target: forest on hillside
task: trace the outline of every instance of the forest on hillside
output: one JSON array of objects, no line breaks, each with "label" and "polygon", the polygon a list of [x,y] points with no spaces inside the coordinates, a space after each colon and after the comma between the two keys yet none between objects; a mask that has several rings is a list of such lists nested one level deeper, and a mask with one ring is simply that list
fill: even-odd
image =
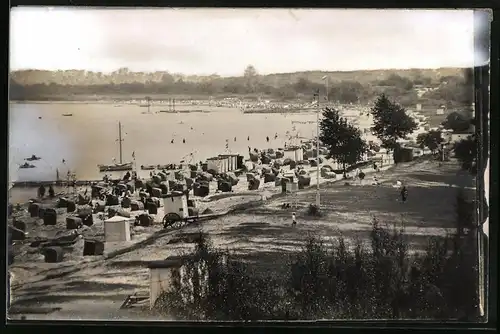
[{"label": "forest on hillside", "polygon": [[404,105],[412,105],[419,103],[426,105],[470,105],[473,100],[473,87],[472,70],[468,69],[361,71],[347,72],[305,72],[259,75],[254,66],[247,66],[242,77],[221,77],[217,75],[205,76],[186,76],[164,72],[145,73],[141,72],[131,72],[127,69],[121,69],[110,74],[85,71],[42,71],[32,70],[11,72],[10,81],[10,100],[71,100],[78,96],[94,95],[101,98],[108,96],[147,95],[155,94],[168,96],[177,95],[210,96],[218,97],[229,96],[243,96],[248,99],[257,98],[265,98],[284,101],[312,99],[315,92],[326,93],[326,85],[322,77],[328,76],[328,100],[343,103],[371,103],[379,94],[384,93]]}]

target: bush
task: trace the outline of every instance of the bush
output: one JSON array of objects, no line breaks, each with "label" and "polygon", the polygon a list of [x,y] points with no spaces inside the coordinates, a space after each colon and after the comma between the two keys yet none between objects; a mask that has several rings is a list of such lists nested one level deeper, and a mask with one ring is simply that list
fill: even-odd
[{"label": "bush", "polygon": [[359,179],[362,180],[364,179],[366,175],[365,174],[364,172],[360,172],[358,175]]},{"label": "bush", "polygon": [[[408,319],[477,320],[477,256],[473,233],[463,236],[456,234],[450,236],[430,238],[425,254],[411,256],[404,228],[389,228],[374,220],[368,246],[358,240],[350,246],[342,236],[331,245],[327,245],[317,236],[308,236],[301,251],[293,255],[288,266],[288,276],[284,278],[268,275],[259,275],[228,252],[222,252],[213,248],[206,236],[201,237],[192,260],[185,263],[187,275],[176,283],[170,292],[166,292],[157,300],[155,308],[184,319],[249,320],[344,319]],[[186,284],[186,280],[199,281],[199,273],[194,269],[198,261],[204,261],[208,279],[205,284]],[[220,261],[225,256],[227,261]]]},{"label": "bush", "polygon": [[319,208],[314,204],[310,203],[307,210],[307,215],[310,216],[319,216],[320,212],[319,213]]}]

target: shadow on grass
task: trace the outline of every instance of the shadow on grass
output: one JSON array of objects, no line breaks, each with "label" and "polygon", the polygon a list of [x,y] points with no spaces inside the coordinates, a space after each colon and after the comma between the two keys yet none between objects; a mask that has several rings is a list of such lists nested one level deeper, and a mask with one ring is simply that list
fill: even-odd
[{"label": "shadow on grass", "polygon": [[[454,206],[457,192],[457,188],[453,188],[445,186],[423,187],[413,187],[408,186],[408,199],[406,203],[401,202],[399,190],[388,186],[350,186],[344,191],[338,188],[321,190],[321,199],[324,212],[334,214],[343,214],[346,223],[353,222],[359,222],[359,215],[378,216],[394,216],[395,222],[401,222],[403,216],[406,226],[449,228],[453,228],[455,220]],[[265,216],[270,215],[278,217],[285,217],[291,214],[287,211],[276,208],[271,209],[261,208],[247,210],[245,213]],[[303,207],[303,203],[315,203],[315,192],[299,193],[298,200]],[[345,223],[338,221],[338,217],[327,217],[322,220],[330,220],[334,223]],[[305,209],[298,210],[298,216],[304,215]]]},{"label": "shadow on grass", "polygon": [[11,307],[18,308],[18,307],[37,306],[45,305],[50,304],[59,304],[78,301],[79,300],[93,300],[100,299],[112,302],[116,302],[123,301],[127,294],[119,294],[99,297],[89,293],[79,295],[75,294],[67,295],[63,295],[35,294],[31,297],[25,298],[21,297],[21,299],[17,300],[11,304]]},{"label": "shadow on grass", "polygon": [[414,173],[408,174],[407,178],[414,179],[420,181],[426,182],[441,183],[445,184],[449,186],[452,185],[460,187],[473,187],[474,183],[473,178],[466,175],[461,175],[429,173],[419,172],[421,173]]},{"label": "shadow on grass", "polygon": [[[346,241],[354,246],[356,240],[361,241],[368,248],[369,244],[371,230],[371,226],[367,225],[365,230],[357,230],[341,231],[325,224],[299,224],[295,227],[290,225],[273,225],[263,222],[247,222],[227,229],[216,234],[229,239],[238,239],[241,244],[240,236],[244,234],[247,238],[245,241],[248,245],[238,247],[234,250],[241,254],[251,253],[259,249],[264,249],[273,253],[277,253],[283,254],[293,252],[291,249],[300,250],[308,237],[314,235],[329,239],[327,243],[336,243],[339,237],[343,237]],[[406,239],[412,252],[418,252],[424,251],[428,244],[430,239],[429,235],[421,234],[405,234]],[[387,230],[392,230],[393,226],[387,226]],[[260,254],[259,251],[254,254]],[[444,236],[437,238],[444,238]]]},{"label": "shadow on grass", "polygon": [[[83,293],[106,292],[110,292],[114,290],[127,290],[134,289],[137,287],[135,284],[115,283],[107,283],[87,281],[79,280],[80,281],[75,281],[57,285],[28,287],[22,289],[22,295],[30,295],[37,294],[46,295],[50,294],[54,292],[66,292]],[[16,293],[16,295],[21,295],[21,293]]]},{"label": "shadow on grass", "polygon": [[[296,238],[294,243],[290,241],[284,242],[278,239],[273,240],[252,242],[251,246],[235,248],[232,253],[235,259],[241,260],[249,265],[250,269],[254,270],[257,274],[262,275],[271,274],[280,276],[288,274],[290,269],[290,264],[296,256],[301,251],[307,236],[300,236]],[[413,235],[407,237],[408,244],[411,252],[424,252],[429,242],[429,237],[424,235]],[[354,246],[355,237],[363,240],[365,248],[370,248],[369,237],[370,231],[362,231],[350,237],[343,236],[348,245]],[[282,249],[270,247],[270,243],[272,246],[291,247],[288,249]],[[336,245],[337,238],[330,241]],[[263,234],[267,231],[262,230]]]}]

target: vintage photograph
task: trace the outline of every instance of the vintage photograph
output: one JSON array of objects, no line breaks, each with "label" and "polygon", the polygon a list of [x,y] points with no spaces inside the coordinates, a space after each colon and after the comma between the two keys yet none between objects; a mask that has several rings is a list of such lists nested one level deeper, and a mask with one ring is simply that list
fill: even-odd
[{"label": "vintage photograph", "polygon": [[474,96],[474,12],[470,10],[384,10],[180,8],[135,9],[18,7],[11,9],[10,30],[8,242],[8,319],[39,320],[157,320],[174,321],[319,320],[396,320],[483,321],[485,299],[477,213],[483,203],[477,199],[476,181],[484,175],[478,167]]}]

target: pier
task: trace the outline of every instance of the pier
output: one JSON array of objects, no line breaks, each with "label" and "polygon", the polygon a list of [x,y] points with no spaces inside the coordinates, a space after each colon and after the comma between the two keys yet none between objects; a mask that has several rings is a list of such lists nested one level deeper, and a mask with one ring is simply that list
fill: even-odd
[{"label": "pier", "polygon": [[98,180],[82,180],[70,181],[66,180],[48,181],[18,181],[12,182],[12,188],[23,188],[21,187],[30,188],[34,188],[42,186],[58,186],[62,187],[69,186],[81,186],[90,185],[91,183],[95,183],[102,182],[102,179]]}]

